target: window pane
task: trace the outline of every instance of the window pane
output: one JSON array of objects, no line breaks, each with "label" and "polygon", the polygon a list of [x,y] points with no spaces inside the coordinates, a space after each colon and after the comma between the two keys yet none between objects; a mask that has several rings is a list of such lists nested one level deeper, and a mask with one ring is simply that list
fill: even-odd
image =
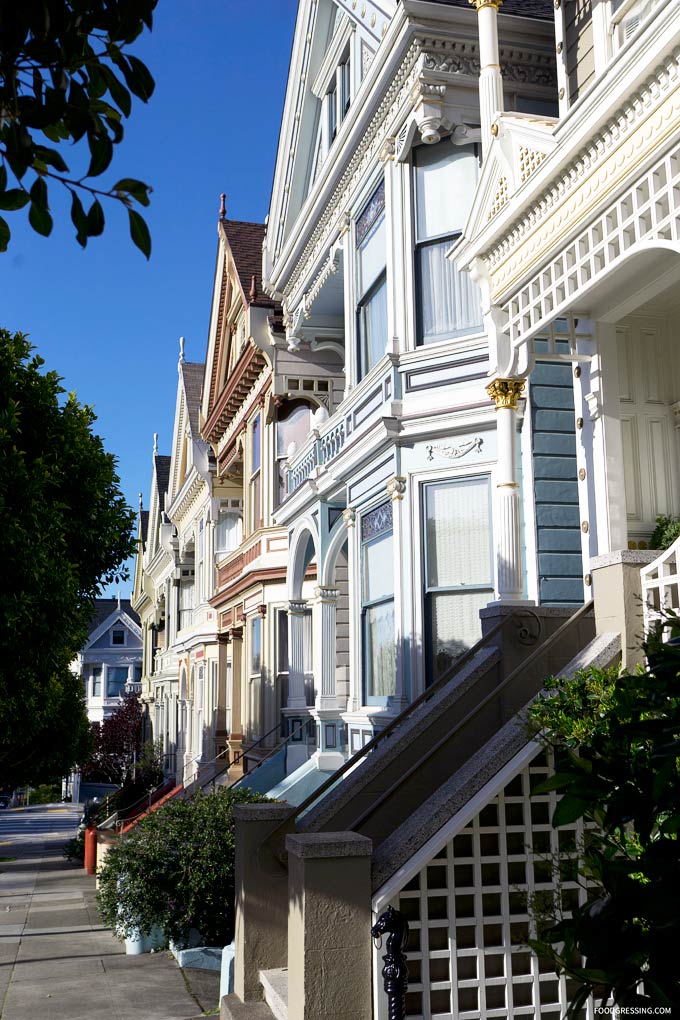
[{"label": "window pane", "polygon": [[252,434],[252,457],[251,474],[259,469],[261,460],[260,439],[260,418],[258,414],[253,423]]},{"label": "window pane", "polygon": [[253,529],[259,528],[261,524],[261,511],[260,488],[260,475],[258,474],[251,480],[251,492],[252,508],[251,512],[252,518],[252,525]]},{"label": "window pane", "polygon": [[357,250],[357,292],[362,298],[384,270],[386,265],[386,231],[384,213],[381,213],[379,220],[373,225]]},{"label": "window pane", "polygon": [[384,277],[379,286],[365,302],[360,306],[359,315],[360,367],[361,374],[365,375],[385,355],[387,340],[387,296],[386,281]]},{"label": "window pane", "polygon": [[394,614],[393,602],[390,602],[369,608],[364,611],[364,639],[366,670],[366,697],[387,697],[396,694],[396,660]]},{"label": "window pane", "polygon": [[260,617],[254,617],[251,622],[251,660],[250,675],[260,674],[261,669],[261,633],[262,621]]},{"label": "window pane", "polygon": [[240,543],[241,539],[241,518],[239,514],[232,512],[220,512],[215,531],[215,552],[225,553],[230,552],[236,549]]},{"label": "window pane", "polygon": [[122,694],[128,678],[128,667],[109,667],[107,674],[107,697],[116,697]]},{"label": "window pane", "polygon": [[290,444],[295,443],[299,448],[309,436],[311,428],[311,407],[306,404],[298,404],[278,419],[277,426],[277,457],[287,457]]},{"label": "window pane", "polygon": [[350,73],[350,58],[348,57],[345,62],[341,64],[342,101],[342,107],[343,117],[349,107],[351,98],[350,93],[350,82],[351,78]]},{"label": "window pane", "polygon": [[462,231],[472,204],[478,173],[478,160],[472,146],[453,146],[450,139],[445,139],[435,145],[418,147],[415,151],[415,175],[417,240],[421,240]]},{"label": "window pane", "polygon": [[92,667],[92,697],[100,697],[102,693],[102,665]]},{"label": "window pane", "polygon": [[431,595],[428,600],[428,610],[430,629],[430,651],[433,667],[433,680],[437,679],[450,668],[457,657],[478,641],[481,636],[481,624],[478,611],[487,605],[490,597],[490,590],[482,592],[461,592]]},{"label": "window pane", "polygon": [[418,250],[418,306],[420,321],[420,342],[428,344],[480,329],[482,325],[481,298],[479,289],[468,273],[460,273],[446,256],[452,242],[451,237],[442,242],[423,245]]},{"label": "window pane", "polygon": [[491,586],[491,533],[489,483],[486,477],[448,485],[429,485],[426,490],[426,518],[427,582],[428,588],[456,587],[468,584]]},{"label": "window pane", "polygon": [[391,533],[363,547],[363,565],[364,577],[363,602],[368,603],[394,595],[393,565],[393,541]]},{"label": "window pane", "polygon": [[328,121],[329,144],[333,141],[336,136],[337,130],[337,89],[335,84],[327,96]]}]

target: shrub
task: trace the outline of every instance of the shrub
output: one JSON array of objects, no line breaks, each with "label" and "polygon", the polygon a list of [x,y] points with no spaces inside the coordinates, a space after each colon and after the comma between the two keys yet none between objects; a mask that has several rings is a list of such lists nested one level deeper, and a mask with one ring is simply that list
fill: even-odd
[{"label": "shrub", "polygon": [[585,902],[573,911],[557,912],[543,925],[538,924],[538,937],[530,943],[539,956],[550,959],[558,972],[571,979],[572,991],[567,1017],[578,1018],[589,994],[610,995],[619,1007],[680,1007],[680,978],[677,959],[680,929],[680,649],[659,642],[657,634],[646,647],[650,667],[631,676],[594,668],[578,672],[572,679],[545,681],[550,696],[536,701],[530,711],[532,724],[540,740],[555,753],[555,774],[533,791],[538,794],[554,789],[561,794],[551,821],[556,829],[582,818],[588,830],[573,865],[586,892]]},{"label": "shrub", "polygon": [[68,860],[82,864],[84,861],[84,846],[85,834],[83,830],[66,843],[63,849],[63,856]]},{"label": "shrub", "polygon": [[664,550],[669,548],[676,540],[680,535],[680,517],[661,515],[656,517],[656,526],[649,543],[651,549],[655,549]]},{"label": "shrub", "polygon": [[121,938],[137,932],[148,936],[156,925],[162,927],[166,936],[182,947],[188,944],[192,929],[199,931],[203,945],[229,945],[234,935],[234,858],[235,852],[233,808],[236,804],[267,800],[263,796],[247,789],[218,790],[207,794],[199,793],[192,798],[169,801],[143,819],[111,848],[99,873],[98,905],[103,918]]},{"label": "shrub", "polygon": [[51,784],[43,784],[31,789],[30,796],[30,801],[31,805],[39,805],[61,802],[61,785],[56,783]]}]

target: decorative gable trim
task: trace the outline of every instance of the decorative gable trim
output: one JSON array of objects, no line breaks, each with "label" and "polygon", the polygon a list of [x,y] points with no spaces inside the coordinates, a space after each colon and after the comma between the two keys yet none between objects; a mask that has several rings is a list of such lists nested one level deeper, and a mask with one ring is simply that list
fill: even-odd
[{"label": "decorative gable trim", "polygon": [[[84,646],[83,651],[88,649],[116,624],[123,624],[140,642],[142,639],[142,634],[141,627],[136,624],[123,608],[115,610],[90,634],[86,643]],[[121,646],[112,646],[115,647],[123,647]]]}]

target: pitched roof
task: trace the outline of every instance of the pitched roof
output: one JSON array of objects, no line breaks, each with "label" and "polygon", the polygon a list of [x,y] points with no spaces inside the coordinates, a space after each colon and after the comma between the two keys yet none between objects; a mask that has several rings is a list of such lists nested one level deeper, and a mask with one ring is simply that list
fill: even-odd
[{"label": "pitched roof", "polygon": [[146,545],[148,531],[149,517],[149,510],[141,510],[140,513],[140,529],[142,542]]},{"label": "pitched roof", "polygon": [[189,420],[192,434],[196,439],[199,435],[199,414],[205,365],[201,363],[193,363],[183,362],[180,368],[182,375],[186,397]]},{"label": "pitched roof", "polygon": [[[554,20],[554,7],[553,0],[504,0],[498,13],[519,16],[550,20]],[[435,0],[435,2],[470,9],[469,0]]]},{"label": "pitched roof", "polygon": [[265,234],[264,224],[224,219],[221,223],[225,231],[243,291],[249,304],[274,308],[275,302],[264,293],[262,285],[262,246]]},{"label": "pitched roof", "polygon": [[165,509],[165,496],[167,492],[169,484],[171,457],[168,455],[161,455],[155,454],[156,477],[157,489],[159,500],[159,506],[161,510]]},{"label": "pitched roof", "polygon": [[[90,627],[90,633],[94,632],[109,616],[117,610],[118,606],[118,597],[112,598],[99,598],[94,600],[94,608],[92,621]],[[139,616],[131,609],[130,600],[121,598],[120,601],[120,607],[138,626],[140,623]]]}]

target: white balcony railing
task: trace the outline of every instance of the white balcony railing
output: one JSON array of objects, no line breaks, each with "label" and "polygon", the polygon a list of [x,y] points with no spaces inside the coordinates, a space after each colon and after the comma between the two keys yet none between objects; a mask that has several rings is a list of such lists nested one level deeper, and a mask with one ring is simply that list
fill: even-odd
[{"label": "white balcony railing", "polygon": [[390,360],[377,367],[358,385],[330,418],[319,427],[312,430],[308,439],[289,460],[286,469],[287,497],[293,493],[320,468],[330,463],[339,455],[347,443],[368,431],[384,411],[385,405],[399,395],[397,391],[399,383],[396,365]]},{"label": "white balcony railing", "polygon": [[[668,621],[670,614],[680,618],[680,538],[673,545],[662,553],[656,560],[641,569],[644,626],[646,636],[658,625]],[[672,628],[668,626],[662,630],[662,640],[667,641],[672,635]]]}]

